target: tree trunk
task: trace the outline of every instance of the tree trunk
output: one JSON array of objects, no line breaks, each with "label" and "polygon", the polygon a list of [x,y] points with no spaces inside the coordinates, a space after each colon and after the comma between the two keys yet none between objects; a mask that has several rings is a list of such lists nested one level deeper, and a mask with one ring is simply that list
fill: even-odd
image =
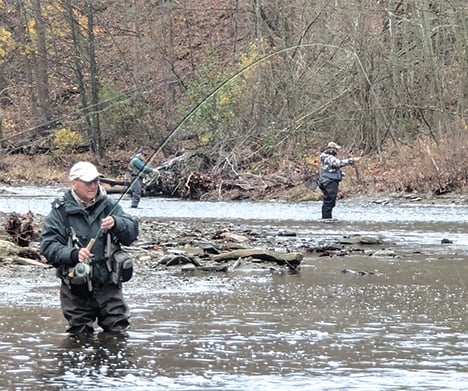
[{"label": "tree trunk", "polygon": [[50,107],[49,87],[48,66],[48,56],[46,40],[45,25],[44,16],[43,18],[40,0],[34,0],[32,5],[33,5],[34,18],[36,23],[35,25],[37,50],[35,51],[34,60],[35,65],[33,71],[37,86],[37,94],[38,102],[37,100],[41,123],[45,125],[51,120]]},{"label": "tree trunk", "polygon": [[93,151],[98,157],[102,156],[103,150],[102,150],[100,129],[99,114],[100,109],[99,100],[99,94],[98,71],[96,61],[94,31],[94,16],[93,1],[87,1],[86,5],[87,17],[88,21],[87,26],[87,36],[90,80],[91,98],[91,105],[92,109],[89,113],[89,122],[91,126],[91,132],[92,142],[91,146]]}]

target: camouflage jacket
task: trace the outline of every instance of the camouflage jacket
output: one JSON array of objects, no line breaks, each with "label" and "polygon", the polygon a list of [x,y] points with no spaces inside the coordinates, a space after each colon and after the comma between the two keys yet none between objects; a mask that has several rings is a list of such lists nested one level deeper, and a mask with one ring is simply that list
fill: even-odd
[{"label": "camouflage jacket", "polygon": [[344,159],[339,159],[333,154],[326,151],[320,155],[321,166],[320,175],[321,178],[329,179],[327,180],[341,181],[342,177],[341,167],[348,166],[346,165],[351,165],[355,162],[352,158]]}]

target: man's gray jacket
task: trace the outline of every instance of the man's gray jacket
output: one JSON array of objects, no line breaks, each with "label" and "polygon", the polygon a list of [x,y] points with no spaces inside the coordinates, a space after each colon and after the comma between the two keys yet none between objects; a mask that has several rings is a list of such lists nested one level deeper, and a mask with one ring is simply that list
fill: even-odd
[{"label": "man's gray jacket", "polygon": [[[52,204],[52,209],[46,218],[41,232],[40,251],[50,264],[57,268],[65,269],[74,266],[78,261],[78,253],[77,242],[83,247],[87,246],[91,239],[96,239],[91,251],[98,262],[105,260],[105,250],[107,239],[107,232],[100,230],[101,220],[112,212],[115,221],[115,225],[110,232],[114,241],[127,246],[137,239],[139,228],[138,221],[128,214],[100,189],[96,201],[91,207],[85,209],[75,200],[70,189],[64,195],[63,200],[57,200]],[[75,246],[70,246],[70,224],[74,228],[72,232],[76,234]]]}]

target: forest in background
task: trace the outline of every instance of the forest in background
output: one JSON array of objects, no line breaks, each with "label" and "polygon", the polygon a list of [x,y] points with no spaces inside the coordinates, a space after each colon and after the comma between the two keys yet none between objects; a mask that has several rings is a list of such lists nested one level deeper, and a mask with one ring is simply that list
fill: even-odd
[{"label": "forest in background", "polygon": [[[138,146],[145,146],[160,163],[188,150],[197,152],[180,169],[235,180],[241,172],[261,176],[279,172],[300,177],[318,167],[318,154],[331,139],[343,145],[345,154],[365,156],[354,178],[363,191],[429,191],[440,194],[466,187],[468,175],[468,47],[468,3],[464,0],[379,0],[113,0],[0,0],[0,145],[2,149],[0,168],[10,179],[52,176],[77,159],[88,158],[117,177],[125,170],[128,157]],[[22,158],[33,162],[31,173],[11,166]]]}]

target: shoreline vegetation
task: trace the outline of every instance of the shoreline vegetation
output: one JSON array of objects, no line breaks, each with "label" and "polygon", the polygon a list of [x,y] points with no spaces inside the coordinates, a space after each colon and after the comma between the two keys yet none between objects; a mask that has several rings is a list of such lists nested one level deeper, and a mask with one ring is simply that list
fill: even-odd
[{"label": "shoreline vegetation", "polygon": [[[440,148],[429,156],[427,152],[430,148],[420,146],[407,149],[394,147],[391,152],[384,153],[379,156],[365,156],[356,165],[343,168],[344,177],[340,187],[339,200],[364,197],[387,202],[392,199],[413,200],[423,199],[431,202],[468,203],[466,161],[468,157],[460,154],[464,149],[462,145],[459,154],[452,154],[448,149],[444,151]],[[190,162],[182,161],[178,164],[170,164],[174,159],[157,156],[150,164],[153,167],[169,167],[161,169],[157,182],[150,176],[147,181],[150,185],[146,192],[148,196],[211,201],[245,200],[258,201],[274,200],[295,202],[300,201],[320,200],[322,196],[314,182],[319,170],[318,153],[305,159],[305,163],[289,160],[285,157],[280,163],[271,161],[271,167],[258,172],[252,170],[228,175],[213,173],[208,170],[202,172],[190,169]],[[121,183],[128,183],[130,178],[127,172],[128,157],[131,153],[124,151],[114,151],[98,161],[89,153],[70,154],[57,160],[46,154],[29,155],[25,154],[15,154],[5,155],[0,161],[0,185],[21,186],[27,185],[38,186],[68,186],[67,172],[73,163],[82,160],[92,161],[106,177]],[[117,193],[123,191],[127,186],[111,186],[104,184],[107,191]],[[339,157],[343,158],[347,157],[346,152],[341,152]]]},{"label": "shoreline vegetation", "polygon": [[297,201],[321,198],[321,193],[313,190],[321,150],[332,140],[342,146],[339,157],[359,156],[363,159],[356,166],[345,168],[339,198],[388,193],[407,195],[431,194],[435,197],[466,192],[468,182],[467,47],[465,43],[468,31],[462,17],[466,14],[466,1],[439,2],[368,2],[356,6],[355,2],[304,1],[259,2],[223,0],[196,0],[153,4],[142,2],[129,7],[126,1],[116,0],[101,6],[76,8],[76,14],[63,7],[43,8],[24,2],[8,2],[0,7],[4,28],[0,33],[0,149],[0,184],[66,185],[68,168],[78,160],[92,161],[111,180],[128,180],[127,163],[134,150],[142,146],[153,157],[152,167],[163,166],[161,179],[153,182],[152,194],[192,200],[276,200]]}]

